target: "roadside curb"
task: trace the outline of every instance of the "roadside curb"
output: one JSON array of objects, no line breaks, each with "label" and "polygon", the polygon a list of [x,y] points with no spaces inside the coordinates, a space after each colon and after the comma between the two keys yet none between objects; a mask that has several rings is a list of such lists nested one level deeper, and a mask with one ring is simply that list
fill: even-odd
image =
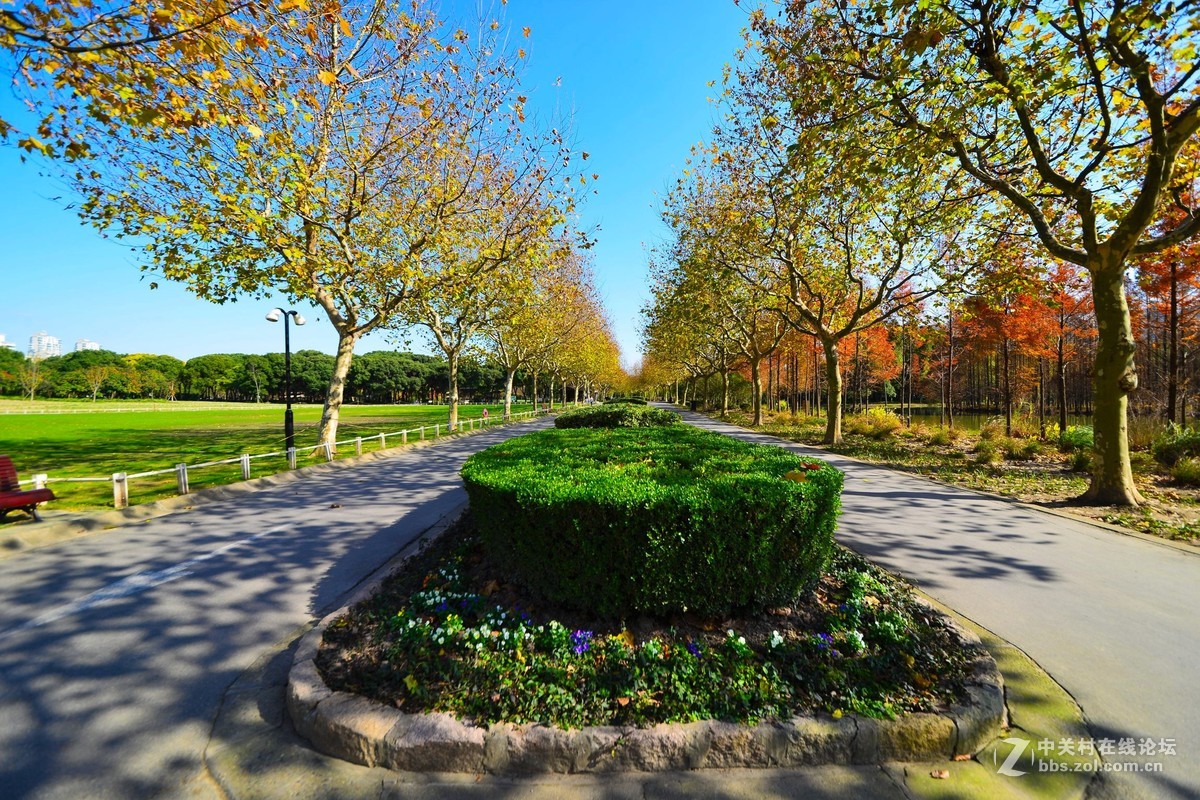
[{"label": "roadside curb", "polygon": [[825,714],[749,726],[711,720],[680,724],[661,724],[647,728],[607,726],[568,730],[538,724],[474,726],[445,713],[409,714],[360,696],[328,689],[315,663],[325,629],[378,587],[376,582],[355,595],[348,604],[327,616],[299,641],[288,680],[287,709],[295,731],[322,752],[364,766],[416,772],[461,772],[494,774],[652,772],[704,769],[800,767],[831,765],[877,765],[886,762],[942,761],[982,750],[1007,724],[1002,673],[978,636],[947,616],[964,649],[975,652],[967,685],[968,701],[941,713],[916,713],[894,720],[878,720],[849,715],[837,720]]},{"label": "roadside curb", "polygon": [[442,435],[436,438],[410,441],[403,445],[369,453],[304,466],[249,480],[201,489],[191,493],[133,506],[124,509],[93,512],[66,512],[46,517],[40,522],[30,520],[17,523],[0,531],[0,559],[43,547],[172,514],[224,503],[246,494],[308,478],[313,475],[347,469],[368,462],[393,458],[417,448],[425,447],[498,429],[512,424],[523,425],[531,419],[515,423],[498,423],[482,428]]}]

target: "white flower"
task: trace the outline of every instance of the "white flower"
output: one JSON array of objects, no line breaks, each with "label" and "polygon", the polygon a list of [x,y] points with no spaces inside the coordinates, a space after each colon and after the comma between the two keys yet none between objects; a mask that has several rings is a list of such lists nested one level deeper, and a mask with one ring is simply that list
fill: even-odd
[{"label": "white flower", "polygon": [[769,640],[769,646],[771,649],[775,649],[782,645],[784,640],[781,634],[777,630],[773,630]]}]

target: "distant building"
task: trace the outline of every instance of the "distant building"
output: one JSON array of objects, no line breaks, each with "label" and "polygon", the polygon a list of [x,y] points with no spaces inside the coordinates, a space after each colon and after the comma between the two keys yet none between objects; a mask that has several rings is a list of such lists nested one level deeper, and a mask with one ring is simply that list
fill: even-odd
[{"label": "distant building", "polygon": [[59,338],[50,335],[44,331],[35,334],[30,337],[29,349],[27,355],[32,358],[46,358],[56,356],[60,356],[62,352],[61,342]]},{"label": "distant building", "polygon": [[75,352],[81,351],[90,350],[96,351],[102,349],[99,343],[86,339],[78,339],[75,344]]},{"label": "distant building", "polygon": [[14,350],[18,349],[16,344],[7,340],[6,336],[4,334],[0,334],[0,348],[5,349],[10,349]]}]

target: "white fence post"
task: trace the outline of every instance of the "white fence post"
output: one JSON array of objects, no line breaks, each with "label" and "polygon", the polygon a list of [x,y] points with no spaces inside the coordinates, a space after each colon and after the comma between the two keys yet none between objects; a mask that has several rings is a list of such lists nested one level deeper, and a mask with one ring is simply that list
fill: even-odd
[{"label": "white fence post", "polygon": [[32,477],[33,485],[35,489],[42,489],[46,488],[46,483],[48,479],[48,475],[43,473],[44,474],[34,474]]},{"label": "white fence post", "polygon": [[380,443],[380,450],[386,449],[386,434],[381,432],[379,435]]},{"label": "white fence post", "polygon": [[420,439],[424,441],[425,435],[425,426],[421,426],[420,431]]},{"label": "white fence post", "polygon": [[116,473],[112,474],[114,507],[118,509],[124,508],[128,506],[128,488],[127,473]]},{"label": "white fence post", "polygon": [[331,462],[334,458],[331,444],[328,441],[322,444],[324,452],[326,462]]},{"label": "white fence post", "polygon": [[408,432],[409,431],[405,430],[401,432],[401,440],[402,444],[408,444]]},{"label": "white fence post", "polygon": [[435,424],[435,435],[434,433],[435,438],[439,437],[441,435],[440,432],[440,424]]},{"label": "white fence post", "polygon": [[176,469],[178,494],[185,495],[189,493],[189,489],[187,467],[187,463],[181,463],[176,465]]},{"label": "white fence post", "polygon": [[251,475],[251,460],[249,454],[242,454],[240,458],[241,470],[243,480],[249,480]]},{"label": "white fence post", "polygon": [[356,456],[362,456],[362,437],[360,436],[355,438],[355,448]]},{"label": "white fence post", "polygon": [[292,470],[296,469],[296,448],[292,447],[287,449],[288,468]]}]

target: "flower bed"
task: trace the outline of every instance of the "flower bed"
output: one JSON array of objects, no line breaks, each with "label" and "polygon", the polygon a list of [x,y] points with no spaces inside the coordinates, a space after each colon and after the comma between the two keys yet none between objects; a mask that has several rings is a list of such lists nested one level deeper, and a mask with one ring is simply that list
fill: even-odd
[{"label": "flower bed", "polygon": [[711,616],[784,604],[816,581],[832,550],[843,476],[834,468],[809,462],[778,448],[753,445],[684,425],[664,428],[593,430],[548,430],[513,439],[472,456],[461,470],[487,552],[506,575],[511,575],[534,596],[606,616],[691,611]]},{"label": "flower bed", "polygon": [[914,598],[908,585],[839,547],[816,588],[762,614],[710,619],[692,613],[615,623],[555,605],[531,603],[486,556],[470,520],[441,537],[385,584],[381,592],[329,626],[317,662],[331,690],[358,693],[409,712],[444,711],[476,724],[537,722],[569,728],[590,725],[644,725],[712,719],[747,722],[826,710],[838,718],[846,711],[883,719],[907,712],[943,709],[959,697],[969,657],[943,618]]}]

